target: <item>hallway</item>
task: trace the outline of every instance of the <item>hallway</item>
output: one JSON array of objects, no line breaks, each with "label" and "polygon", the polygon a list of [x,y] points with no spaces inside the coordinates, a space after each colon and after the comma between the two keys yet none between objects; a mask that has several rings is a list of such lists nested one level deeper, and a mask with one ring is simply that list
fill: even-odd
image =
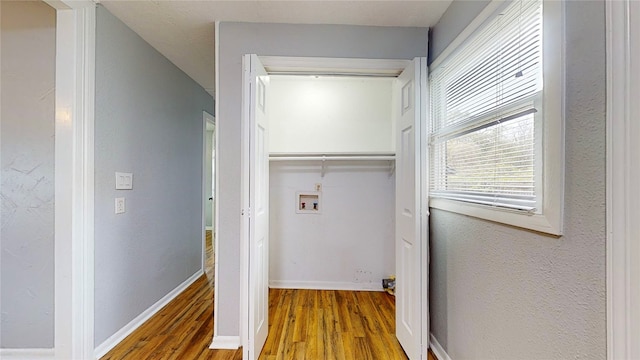
[{"label": "hallway", "polygon": [[[292,359],[325,359],[329,360],[340,359],[364,360],[369,359],[407,359],[395,336],[395,298],[383,292],[312,290],[271,289],[269,314],[270,332],[260,358],[267,360]],[[213,314],[214,256],[211,235],[211,231],[207,231],[206,262],[205,274],[171,302],[104,356],[102,360],[178,359],[183,360],[205,359],[210,360],[242,360],[242,350],[209,350],[213,329]],[[430,351],[428,360],[436,360]]]},{"label": "hallway", "polygon": [[188,359],[229,360],[242,358],[242,350],[210,350],[209,346],[211,342],[213,331],[213,314],[214,256],[212,244],[212,231],[206,231],[206,251],[205,274],[196,281],[182,293],[130,335],[102,358],[103,360],[146,359]]}]

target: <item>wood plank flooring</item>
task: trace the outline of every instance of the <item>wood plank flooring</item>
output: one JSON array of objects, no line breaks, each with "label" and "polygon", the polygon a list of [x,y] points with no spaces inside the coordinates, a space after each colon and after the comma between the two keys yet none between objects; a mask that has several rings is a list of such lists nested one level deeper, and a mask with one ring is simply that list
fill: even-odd
[{"label": "wood plank flooring", "polygon": [[188,360],[195,359],[222,360],[242,360],[242,350],[210,350],[209,346],[212,340],[213,328],[213,251],[211,244],[211,232],[207,230],[207,247],[206,270],[204,275],[119,344],[104,356],[103,360],[114,360],[173,359]]},{"label": "wood plank flooring", "polygon": [[270,360],[291,359],[342,359],[349,360],[372,359],[407,359],[395,336],[395,305],[393,296],[382,292],[311,290],[292,290],[270,289],[270,331],[260,359]]},{"label": "wood plank flooring", "polygon": [[[313,360],[320,359],[332,360],[407,359],[395,336],[395,298],[383,292],[368,292],[271,289],[269,314],[270,332],[260,358],[264,360],[297,359]],[[208,349],[213,333],[213,251],[208,230],[206,272],[202,277],[103,357],[103,360],[179,359],[184,360],[242,360],[242,350],[212,350]],[[429,353],[429,360],[436,360],[433,354]]]},{"label": "wood plank flooring", "polygon": [[213,238],[212,231],[208,230],[206,232],[205,252],[206,250],[205,259],[205,274],[208,280],[209,285],[212,293],[212,297],[213,299],[214,279],[214,262],[215,260],[213,246]]}]

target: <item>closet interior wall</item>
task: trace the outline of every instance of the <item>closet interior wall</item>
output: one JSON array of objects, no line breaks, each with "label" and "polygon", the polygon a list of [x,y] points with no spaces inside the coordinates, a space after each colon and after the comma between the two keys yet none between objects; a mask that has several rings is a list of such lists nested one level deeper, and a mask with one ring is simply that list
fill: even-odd
[{"label": "closet interior wall", "polygon": [[[394,134],[395,123],[392,118],[392,78],[358,77],[271,75],[270,80],[270,92],[267,101],[270,125],[269,141],[272,158],[270,165],[270,286],[277,288],[296,288],[381,290],[381,279],[395,273],[394,233],[395,177],[393,172]],[[320,193],[320,211],[300,213],[297,197],[301,193]],[[275,156],[286,156],[288,160],[274,161]],[[315,155],[316,160],[308,160],[302,157],[311,154]],[[376,160],[362,160],[372,154]],[[319,161],[324,156],[333,160]],[[336,155],[343,159],[335,160]]]}]

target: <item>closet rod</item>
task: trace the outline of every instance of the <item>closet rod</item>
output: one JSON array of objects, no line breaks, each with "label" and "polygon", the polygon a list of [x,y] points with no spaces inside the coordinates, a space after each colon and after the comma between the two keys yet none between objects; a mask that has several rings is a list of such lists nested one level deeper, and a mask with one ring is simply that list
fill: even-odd
[{"label": "closet rod", "polygon": [[323,161],[346,160],[383,160],[388,161],[395,160],[395,155],[346,155],[344,156],[328,155],[325,156],[270,156],[269,159],[271,161],[292,161],[290,160],[299,161]]}]

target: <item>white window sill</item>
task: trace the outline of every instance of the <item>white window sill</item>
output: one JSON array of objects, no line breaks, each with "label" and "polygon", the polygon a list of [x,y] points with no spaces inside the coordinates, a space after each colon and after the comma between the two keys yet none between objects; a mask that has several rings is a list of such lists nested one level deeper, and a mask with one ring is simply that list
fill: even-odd
[{"label": "white window sill", "polygon": [[553,220],[542,214],[535,214],[508,209],[447,199],[439,198],[429,198],[429,207],[474,217],[517,227],[556,236],[561,236],[562,232],[558,222],[554,222]]}]

